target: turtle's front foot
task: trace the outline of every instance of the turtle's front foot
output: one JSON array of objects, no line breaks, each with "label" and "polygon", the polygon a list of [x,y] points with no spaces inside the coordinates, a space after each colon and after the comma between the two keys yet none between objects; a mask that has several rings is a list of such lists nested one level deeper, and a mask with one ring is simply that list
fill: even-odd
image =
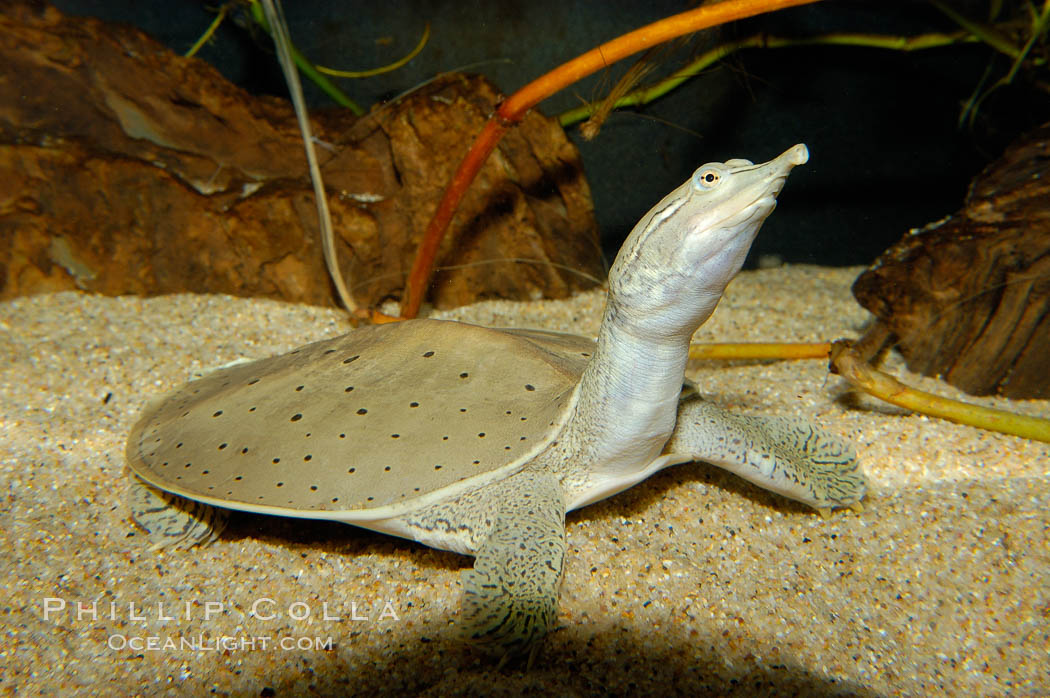
[{"label": "turtle's front foot", "polygon": [[766,489],[779,493],[813,507],[826,516],[833,507],[848,507],[859,513],[862,509],[859,501],[866,495],[867,483],[852,446],[838,437],[814,426],[799,416],[761,417],[735,414],[717,407],[699,398],[691,398],[680,403],[676,430],[667,447],[668,451],[711,463],[735,473]]},{"label": "turtle's front foot", "polygon": [[478,572],[476,568],[463,573],[464,592],[463,603],[463,613],[465,621],[464,634],[468,641],[484,650],[500,656],[500,668],[512,657],[528,653],[528,666],[531,666],[542,640],[556,621],[557,611],[557,585],[554,585],[554,593],[522,594],[517,590]]},{"label": "turtle's front foot", "polygon": [[515,477],[516,485],[512,494],[501,503],[492,531],[478,551],[474,569],[462,572],[464,635],[470,642],[502,656],[500,667],[512,656],[529,653],[528,665],[532,664],[542,639],[556,622],[560,587],[566,547],[564,531],[564,506],[560,486],[551,475],[538,473],[522,473]]}]

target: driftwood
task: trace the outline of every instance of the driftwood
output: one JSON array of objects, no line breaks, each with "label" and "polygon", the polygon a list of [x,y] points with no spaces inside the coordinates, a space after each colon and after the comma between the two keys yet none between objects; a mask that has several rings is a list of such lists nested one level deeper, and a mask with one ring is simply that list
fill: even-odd
[{"label": "driftwood", "polygon": [[[329,305],[335,303],[323,261],[303,148],[291,106],[286,101],[249,95],[227,82],[207,63],[178,56],[137,30],[86,18],[67,18],[50,6],[7,3],[0,11],[0,285],[0,298],[74,288],[104,293],[220,292]],[[441,78],[409,96],[358,119],[339,109],[312,114],[337,238],[337,255],[358,302],[365,306],[400,296],[417,241],[466,147],[502,97],[484,78],[455,75]],[[466,197],[438,258],[441,266],[458,266],[436,275],[430,297],[439,307],[461,304],[485,297],[524,298],[564,296],[604,276],[590,196],[577,151],[556,123],[534,112],[506,138]]]},{"label": "driftwood", "polygon": [[972,394],[999,394],[1014,398],[1050,398],[1050,123],[1014,142],[1004,155],[975,178],[961,212],[906,235],[854,281],[853,294],[894,335],[910,369],[928,375],[940,375],[948,382]]}]

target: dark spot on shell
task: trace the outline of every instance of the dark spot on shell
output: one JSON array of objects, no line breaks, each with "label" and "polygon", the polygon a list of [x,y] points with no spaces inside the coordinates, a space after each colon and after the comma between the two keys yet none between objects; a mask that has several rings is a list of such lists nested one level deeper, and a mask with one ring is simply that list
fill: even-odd
[{"label": "dark spot on shell", "polygon": [[477,434],[479,438],[483,438],[487,435],[486,434],[485,432],[481,432]]},{"label": "dark spot on shell", "polygon": [[400,438],[400,434],[396,433],[390,435],[392,439],[396,439]]},{"label": "dark spot on shell", "polygon": [[273,458],[272,461],[273,464],[276,464],[280,462],[280,458],[279,457],[277,458]]},{"label": "dark spot on shell", "polygon": [[354,390],[354,386],[347,386],[343,391],[348,393]]},{"label": "dark spot on shell", "polygon": [[220,416],[224,413],[223,412],[222,410],[218,410],[211,416],[216,417]]},{"label": "dark spot on shell", "polygon": [[344,439],[346,438],[346,434],[345,433],[341,433],[338,435],[340,439]]},{"label": "dark spot on shell", "polygon": [[248,385],[252,385],[256,384],[261,380],[258,378],[253,378],[246,384]]},{"label": "dark spot on shell", "polygon": [[285,482],[277,482],[276,485],[278,487],[283,487],[284,483]]},{"label": "dark spot on shell", "polygon": [[228,445],[227,443],[223,443],[218,446],[218,450],[224,450]]},{"label": "dark spot on shell", "polygon": [[296,393],[297,392],[301,392],[304,388],[306,386],[302,385],[300,385],[295,388]]},{"label": "dark spot on shell", "polygon": [[415,408],[419,407],[419,403],[417,402],[411,402],[409,406],[411,407],[409,408]]},{"label": "dark spot on shell", "polygon": [[467,408],[461,408],[458,410],[462,413],[463,413],[467,412]]},{"label": "dark spot on shell", "polygon": [[581,356],[586,357],[590,357],[591,355],[590,353],[584,352],[580,352]]},{"label": "dark spot on shell", "polygon": [[240,476],[240,475],[233,478],[237,481],[239,481],[243,480],[243,476]]},{"label": "dark spot on shell", "polygon": [[531,384],[527,384],[524,386],[526,391],[535,391],[535,387]]},{"label": "dark spot on shell", "polygon": [[210,471],[208,470],[203,470],[202,473],[202,475],[206,475],[210,473]]},{"label": "dark spot on shell", "polygon": [[363,408],[361,408],[357,410],[356,414],[361,415],[363,415],[367,413],[367,409]]},{"label": "dark spot on shell", "polygon": [[329,354],[334,353],[337,351],[334,349],[329,349],[324,352],[324,355],[328,355]]},{"label": "dark spot on shell", "polygon": [[256,411],[257,408],[254,406],[248,409],[249,412],[253,412]]},{"label": "dark spot on shell", "polygon": [[312,454],[308,454],[303,457],[304,462],[308,462],[308,461],[312,460]]},{"label": "dark spot on shell", "polygon": [[318,490],[318,486],[316,485],[311,485],[310,488],[311,491],[316,491]]},{"label": "dark spot on shell", "polygon": [[333,502],[331,503],[336,503],[340,500],[339,499],[338,497],[333,497],[331,501]]},{"label": "dark spot on shell", "polygon": [[439,464],[435,464],[434,469],[436,470],[440,470],[443,466]]},{"label": "dark spot on shell", "polygon": [[349,364],[358,359],[360,355],[356,355],[351,357],[344,359],[342,363],[345,364]]},{"label": "dark spot on shell", "polygon": [[352,467],[350,468],[349,468],[347,472],[350,474],[354,473],[356,470],[356,468]]},{"label": "dark spot on shell", "polygon": [[389,465],[384,467],[384,471],[386,472],[390,472],[391,470],[391,465],[390,467]]},{"label": "dark spot on shell", "polygon": [[459,377],[462,379],[468,378],[469,374],[466,372],[464,372],[459,374]]},{"label": "dark spot on shell", "polygon": [[422,354],[422,356],[426,358],[428,358],[434,356],[434,351],[428,351]]},{"label": "dark spot on shell", "polygon": [[476,465],[480,464],[480,460],[474,460],[471,462],[475,465]]},{"label": "dark spot on shell", "polygon": [[301,420],[302,416],[302,414],[301,413],[297,413],[291,417],[289,420],[293,422]]},{"label": "dark spot on shell", "polygon": [[374,499],[374,497],[372,496],[370,496],[365,499],[368,501],[373,501]]},{"label": "dark spot on shell", "polygon": [[240,452],[242,453],[240,454],[247,454],[249,450],[248,447],[243,447]]}]

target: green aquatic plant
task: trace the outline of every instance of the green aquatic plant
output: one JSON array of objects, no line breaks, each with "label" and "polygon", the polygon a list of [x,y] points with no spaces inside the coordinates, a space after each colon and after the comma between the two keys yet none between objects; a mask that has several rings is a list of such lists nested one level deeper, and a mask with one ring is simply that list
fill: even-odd
[{"label": "green aquatic plant", "polygon": [[[1031,2],[1023,2],[1022,17],[1016,20],[1002,19],[1003,3],[997,1],[991,3],[988,22],[973,20],[940,0],[931,0],[932,4],[962,27],[974,37],[1011,59],[1011,64],[1006,74],[996,80],[990,87],[983,88],[993,69],[991,65],[960,112],[959,124],[972,124],[978,113],[981,103],[999,88],[1012,84],[1022,67],[1027,63],[1034,69],[1047,67],[1046,44],[1047,33],[1050,28],[1050,0],[1044,0],[1041,9]],[[1050,92],[1050,85],[1044,78],[1033,82],[1044,91]],[[1042,55],[1033,55],[1037,44],[1043,47]]]},{"label": "green aquatic plant", "polygon": [[[419,54],[427,44],[430,36],[430,24],[426,22],[421,39],[409,53],[389,64],[371,69],[359,71],[340,70],[314,64],[301,53],[290,40],[286,26],[283,33],[287,40],[287,50],[293,63],[304,76],[315,84],[337,104],[350,109],[352,113],[359,116],[364,114],[364,110],[325,76],[355,79],[367,78],[391,72],[405,65]],[[196,55],[205,44],[213,37],[216,30],[238,5],[246,5],[251,20],[269,35],[274,36],[273,22],[264,6],[263,0],[232,0],[219,7],[216,17],[201,36],[184,55],[190,57]]]}]

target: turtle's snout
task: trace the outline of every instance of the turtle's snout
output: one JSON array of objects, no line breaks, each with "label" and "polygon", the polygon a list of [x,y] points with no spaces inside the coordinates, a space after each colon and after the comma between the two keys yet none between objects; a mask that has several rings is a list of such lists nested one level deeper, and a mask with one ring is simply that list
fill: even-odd
[{"label": "turtle's snout", "polygon": [[809,158],[807,145],[800,143],[787,150],[772,162],[776,164],[774,171],[776,175],[774,179],[768,186],[767,191],[769,196],[775,200],[783,188],[786,179],[794,167],[806,163]]},{"label": "turtle's snout", "polygon": [[800,143],[787,150],[784,154],[792,165],[795,166],[803,164],[807,162],[809,158],[808,149],[806,145]]}]

